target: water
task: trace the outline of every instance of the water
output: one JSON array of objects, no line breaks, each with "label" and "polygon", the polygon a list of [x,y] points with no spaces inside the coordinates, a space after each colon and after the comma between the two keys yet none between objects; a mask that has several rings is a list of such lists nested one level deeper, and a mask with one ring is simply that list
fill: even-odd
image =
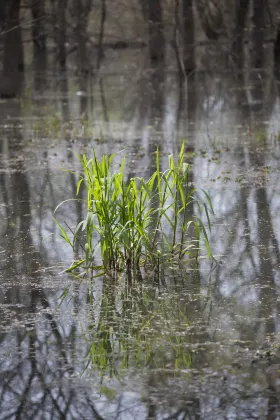
[{"label": "water", "polygon": [[[74,76],[64,79],[53,74],[47,77],[47,89],[36,94],[27,87],[21,99],[0,102],[1,169],[0,174],[1,237],[0,350],[0,419],[93,419],[201,419],[280,419],[279,296],[280,185],[279,180],[279,101],[271,75],[261,74],[261,83],[242,86],[234,74],[200,74],[186,86],[180,86],[174,72],[136,71],[128,67],[122,74],[106,72],[101,79],[88,81],[86,91],[82,90]],[[196,186],[205,188],[211,197],[215,211],[210,239],[218,264],[213,272],[208,261],[202,258],[199,270],[188,269],[173,272],[167,268],[158,283],[148,273],[142,283],[128,284],[123,275],[114,283],[107,279],[77,281],[61,271],[73,261],[71,251],[60,237],[53,216],[54,209],[62,201],[74,197],[80,168],[74,153],[89,152],[93,146],[99,154],[119,151],[119,160],[126,154],[130,176],[152,174],[156,145],[160,146],[162,164],[166,165],[168,153],[178,153],[182,138],[187,138],[187,157],[193,166],[193,180]],[[58,209],[57,217],[74,227],[84,212],[82,203],[71,200]],[[75,169],[75,174],[60,169]]]}]

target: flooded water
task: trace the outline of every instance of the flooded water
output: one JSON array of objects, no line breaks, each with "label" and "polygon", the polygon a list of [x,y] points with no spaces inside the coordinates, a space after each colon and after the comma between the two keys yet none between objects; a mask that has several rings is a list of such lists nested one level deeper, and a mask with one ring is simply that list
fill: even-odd
[{"label": "flooded water", "polygon": [[[47,76],[43,93],[34,91],[28,83],[21,98],[0,101],[0,143],[1,147],[0,192],[1,219],[0,350],[0,419],[280,419],[280,321],[279,317],[280,257],[279,251],[280,231],[280,131],[278,86],[271,74],[259,74],[245,85],[233,74],[200,74],[181,85],[172,71],[163,73],[153,69],[141,71],[129,64],[119,73],[112,73],[109,66],[101,78],[84,81],[82,86],[74,75],[64,79],[53,74]],[[127,156],[129,176],[142,174],[148,177],[154,170],[154,152],[159,145],[163,167],[167,162],[167,154],[178,153],[183,138],[187,141],[187,159],[192,165],[194,186],[205,188],[212,199],[215,213],[209,239],[218,264],[213,271],[207,259],[201,259],[199,270],[165,270],[156,283],[148,274],[142,282],[128,283],[123,275],[115,282],[105,279],[79,281],[62,272],[73,260],[72,250],[61,239],[52,214],[60,202],[74,197],[80,169],[75,153],[85,152],[89,155],[94,147],[99,156],[103,153],[119,152],[119,158]],[[81,202],[71,200],[59,208],[57,218],[73,227],[82,219],[84,209]]]}]

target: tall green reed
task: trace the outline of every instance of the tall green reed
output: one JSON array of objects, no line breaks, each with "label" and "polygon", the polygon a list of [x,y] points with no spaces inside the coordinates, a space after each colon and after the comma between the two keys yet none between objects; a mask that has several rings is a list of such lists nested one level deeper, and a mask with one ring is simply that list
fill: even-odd
[{"label": "tall green reed", "polygon": [[[206,229],[211,230],[210,214],[214,214],[212,203],[209,195],[204,189],[199,190],[203,198],[198,198],[198,191],[191,183],[189,174],[191,166],[184,162],[185,147],[182,143],[177,163],[172,155],[169,156],[169,168],[162,172],[160,166],[159,151],[156,152],[156,171],[147,181],[142,177],[135,177],[125,181],[125,157],[117,171],[113,172],[112,165],[115,155],[105,155],[99,160],[93,150],[93,158],[89,159],[84,155],[79,157],[84,173],[80,178],[77,187],[77,196],[83,183],[86,187],[87,193],[87,217],[78,224],[71,238],[62,226],[57,222],[62,236],[73,249],[78,246],[82,250],[83,258],[77,259],[67,271],[73,271],[80,266],[84,265],[86,270],[97,268],[93,261],[99,250],[102,261],[101,274],[114,272],[125,267],[129,270],[139,270],[141,266],[149,266],[155,269],[165,260],[173,263],[194,258],[198,258],[201,247],[201,237],[203,237],[208,257],[213,259]],[[191,212],[194,205],[198,207],[199,217]],[[205,224],[200,216],[204,210],[207,222]]]}]

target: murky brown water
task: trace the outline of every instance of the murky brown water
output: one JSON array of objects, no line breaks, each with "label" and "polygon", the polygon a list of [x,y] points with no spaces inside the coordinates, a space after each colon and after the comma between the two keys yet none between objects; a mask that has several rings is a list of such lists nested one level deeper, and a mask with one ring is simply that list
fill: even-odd
[{"label": "murky brown water", "polygon": [[[1,267],[0,302],[0,419],[102,419],[280,419],[280,377],[279,298],[280,182],[279,101],[276,81],[262,74],[261,85],[240,86],[236,77],[230,74],[215,76],[201,74],[180,89],[174,73],[161,74],[154,70],[134,71],[105,75],[100,80],[88,82],[88,92],[82,92],[74,77],[69,77],[67,91],[65,81],[53,76],[48,78],[44,94],[36,93],[27,88],[21,100],[0,101],[0,139],[1,151],[0,182],[1,234],[0,245]],[[156,145],[160,146],[163,166],[170,152],[177,153],[183,138],[188,139],[188,158],[193,166],[193,180],[196,186],[205,188],[211,196],[215,212],[210,240],[218,265],[212,273],[209,261],[202,258],[199,271],[165,272],[158,284],[148,277],[141,283],[129,285],[122,276],[115,285],[104,279],[80,282],[60,272],[72,261],[71,251],[61,238],[52,217],[54,209],[61,201],[74,197],[80,168],[73,152],[89,152],[93,146],[98,154],[116,152],[127,156],[130,175],[142,173],[148,176],[152,172]],[[73,226],[81,219],[83,208],[80,202],[69,202],[59,209],[59,219]],[[75,174],[59,170],[76,169]]]}]

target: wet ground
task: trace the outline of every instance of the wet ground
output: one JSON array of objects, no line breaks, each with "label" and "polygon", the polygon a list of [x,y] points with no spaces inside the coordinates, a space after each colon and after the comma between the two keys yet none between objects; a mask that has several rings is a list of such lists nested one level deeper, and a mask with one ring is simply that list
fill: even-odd
[{"label": "wet ground", "polygon": [[[270,74],[262,73],[244,85],[235,74],[202,74],[180,85],[174,72],[142,71],[129,68],[120,74],[111,73],[109,68],[100,79],[87,81],[82,87],[74,76],[64,79],[51,75],[47,75],[45,93],[35,92],[28,84],[20,99],[0,101],[0,206],[1,210],[0,239],[1,275],[0,292],[0,419],[280,419],[280,342],[279,327],[280,257],[279,252],[280,230],[280,136],[278,84]],[[154,168],[154,153],[158,144],[163,166],[167,161],[167,154],[178,153],[182,139],[187,139],[187,159],[191,164],[194,185],[207,189],[216,211],[209,240],[218,263],[214,271],[203,257],[198,270],[165,270],[157,283],[150,274],[141,282],[128,284],[124,275],[115,283],[107,279],[77,281],[61,271],[73,260],[71,250],[61,239],[53,217],[54,208],[62,201],[74,197],[80,168],[74,153],[89,152],[93,146],[98,154],[116,152],[128,158],[129,176],[137,174],[149,176]],[[59,208],[59,220],[73,226],[81,219],[84,209],[80,202],[72,201]],[[60,170],[72,168],[74,173]]]}]

